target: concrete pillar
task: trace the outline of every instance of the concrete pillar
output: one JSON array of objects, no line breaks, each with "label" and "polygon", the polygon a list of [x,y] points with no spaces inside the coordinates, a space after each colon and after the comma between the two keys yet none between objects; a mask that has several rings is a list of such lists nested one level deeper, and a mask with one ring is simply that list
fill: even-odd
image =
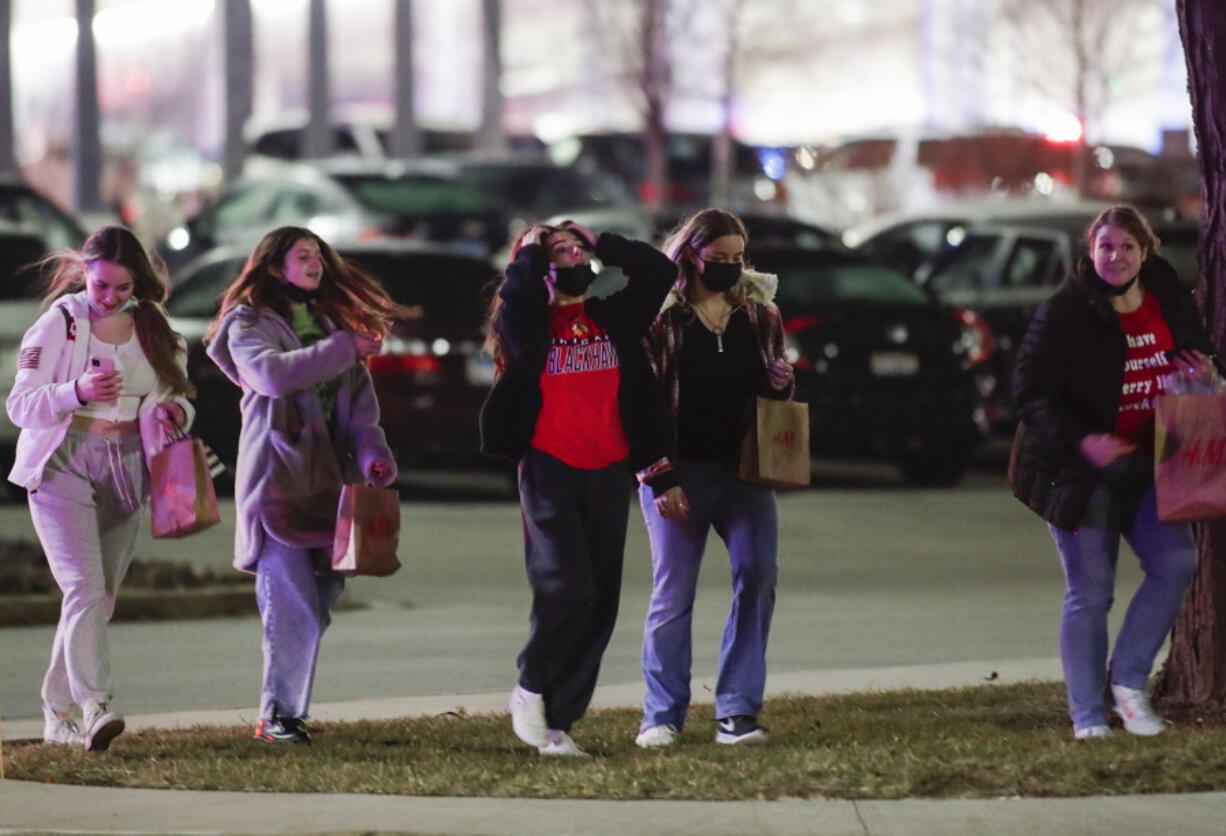
[{"label": "concrete pillar", "polygon": [[253,101],[254,53],[253,26],[250,0],[225,0],[220,10],[223,17],[222,42],[224,73],[224,106],[223,169],[227,180],[235,178],[241,172],[245,150],[244,125],[252,113]]},{"label": "concrete pillar", "polygon": [[307,99],[308,122],[303,145],[303,158],[327,157],[333,150],[333,132],[331,124],[326,15],[326,0],[309,0],[309,11]]},{"label": "concrete pillar", "polygon": [[12,13],[10,0],[0,0],[0,173],[16,172],[16,156],[12,96],[11,51],[10,46]]},{"label": "concrete pillar", "polygon": [[391,156],[398,158],[409,158],[419,155],[423,150],[423,138],[416,119],[414,89],[412,0],[394,0],[394,73],[394,91],[395,119],[391,136]]},{"label": "concrete pillar", "polygon": [[483,16],[482,34],[483,46],[482,93],[481,123],[479,128],[477,145],[481,150],[498,151],[506,148],[507,142],[502,120],[503,100],[500,83],[502,67],[501,56],[501,0],[482,0]]},{"label": "concrete pillar", "polygon": [[74,204],[76,211],[83,213],[98,212],[103,210],[100,191],[102,167],[102,154],[100,136],[100,110],[97,87],[96,52],[92,26],[95,10],[94,0],[76,0],[75,6],[78,30],[76,58],[75,129],[71,146],[74,175]]}]

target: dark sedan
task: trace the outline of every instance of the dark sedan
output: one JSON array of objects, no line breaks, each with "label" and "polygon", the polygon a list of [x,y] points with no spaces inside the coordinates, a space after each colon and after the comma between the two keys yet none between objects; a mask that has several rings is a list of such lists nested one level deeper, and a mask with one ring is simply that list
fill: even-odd
[{"label": "dark sedan", "polygon": [[[420,462],[478,463],[477,414],[492,378],[492,365],[481,352],[484,301],[496,271],[484,260],[435,249],[388,244],[340,248],[341,253],[377,278],[396,301],[409,307],[414,315],[394,327],[380,353],[368,360],[382,412],[381,423],[401,465]],[[228,464],[234,461],[240,424],[238,405],[240,393],[204,354],[202,339],[208,322],[216,313],[219,295],[241,269],[246,253],[238,248],[218,248],[185,267],[178,277],[168,307],[176,328],[189,339],[189,374],[198,387],[196,430]]]},{"label": "dark sedan", "polygon": [[797,398],[810,404],[812,450],[815,455],[884,458],[895,462],[908,484],[954,485],[966,470],[969,452],[985,435],[978,376],[990,352],[991,340],[985,324],[972,314],[950,308],[898,272],[848,252],[834,250],[754,249],[750,254],[756,269],[779,275],[778,301],[788,334],[790,359],[796,368]]}]

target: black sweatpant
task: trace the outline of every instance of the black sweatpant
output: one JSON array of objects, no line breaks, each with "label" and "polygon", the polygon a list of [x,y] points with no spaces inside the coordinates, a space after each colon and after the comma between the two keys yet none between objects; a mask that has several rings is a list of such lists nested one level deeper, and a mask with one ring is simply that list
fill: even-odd
[{"label": "black sweatpant", "polygon": [[519,483],[525,542],[525,564],[533,595],[530,636],[518,659],[521,687],[544,696],[548,728],[567,731],[584,713],[592,697],[602,657],[614,628],[618,609],[631,490],[630,474],[625,460],[595,471],[577,469],[548,454],[532,448],[520,462]]}]

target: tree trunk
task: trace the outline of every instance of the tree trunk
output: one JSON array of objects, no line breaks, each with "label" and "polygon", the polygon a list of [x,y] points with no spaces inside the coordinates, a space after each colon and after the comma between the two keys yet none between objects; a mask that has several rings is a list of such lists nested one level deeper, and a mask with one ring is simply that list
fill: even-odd
[{"label": "tree trunk", "polygon": [[[1226,96],[1220,83],[1226,70],[1226,18],[1221,13],[1220,0],[1177,0],[1176,9],[1188,72],[1188,83],[1199,152],[1201,175],[1202,226],[1199,250],[1201,302],[1219,359],[1226,358]],[[1226,705],[1226,521],[1194,526],[1200,568],[1174,627],[1171,650],[1161,672],[1155,698],[1162,704],[1214,708]]]},{"label": "tree trunk", "polygon": [[737,60],[740,47],[740,29],[745,0],[732,0],[723,11],[727,28],[726,51],[721,69],[721,85],[719,101],[721,118],[719,128],[712,140],[710,191],[709,205],[731,209],[734,162],[732,128],[732,107],[738,72]]},{"label": "tree trunk", "polygon": [[648,208],[659,208],[668,202],[669,196],[667,148],[667,136],[664,120],[665,102],[671,80],[669,46],[666,32],[669,0],[641,0],[642,89],[644,98],[644,131],[645,177],[640,186],[640,197]]}]

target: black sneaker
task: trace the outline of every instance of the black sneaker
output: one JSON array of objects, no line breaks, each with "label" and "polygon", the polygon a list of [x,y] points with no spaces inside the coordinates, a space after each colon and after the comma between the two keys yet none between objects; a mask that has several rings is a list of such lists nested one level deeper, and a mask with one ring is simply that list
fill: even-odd
[{"label": "black sneaker", "polygon": [[260,741],[271,743],[290,743],[311,744],[311,738],[302,720],[295,718],[275,718],[268,720],[260,720],[256,727],[253,738]]},{"label": "black sneaker", "polygon": [[758,724],[755,716],[745,715],[735,715],[717,720],[717,731],[715,737],[715,743],[751,745],[767,743],[768,734],[766,729]]}]

